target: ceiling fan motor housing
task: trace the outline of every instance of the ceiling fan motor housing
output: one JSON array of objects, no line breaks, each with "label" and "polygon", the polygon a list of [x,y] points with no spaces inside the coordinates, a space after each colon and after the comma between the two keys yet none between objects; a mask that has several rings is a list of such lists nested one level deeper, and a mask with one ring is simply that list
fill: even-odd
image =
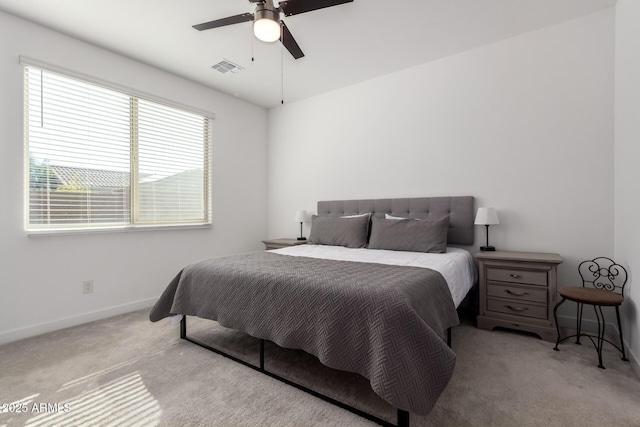
[{"label": "ceiling fan motor housing", "polygon": [[257,4],[254,19],[256,21],[260,19],[268,19],[279,23],[280,17],[279,10],[274,7],[272,0],[268,0]]}]

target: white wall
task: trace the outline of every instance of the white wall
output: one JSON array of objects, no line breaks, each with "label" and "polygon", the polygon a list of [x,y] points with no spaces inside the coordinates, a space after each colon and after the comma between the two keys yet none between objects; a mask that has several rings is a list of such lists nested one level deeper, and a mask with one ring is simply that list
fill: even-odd
[{"label": "white wall", "polygon": [[634,364],[639,376],[638,363],[640,359],[640,283],[633,280],[640,269],[640,200],[638,186],[640,175],[638,164],[640,157],[640,92],[640,2],[633,0],[618,0],[616,7],[616,54],[615,156],[615,258],[630,270],[630,281],[626,289],[626,300],[623,306],[623,330],[626,342],[631,351]]},{"label": "white wall", "polygon": [[[0,339],[0,343],[141,307],[150,306],[174,275],[187,263],[212,256],[262,249],[261,241],[266,235],[266,184],[267,112],[263,109],[96,47],[0,12]],[[18,62],[18,55],[24,55],[179,103],[215,113],[213,128],[213,229],[138,232],[27,238],[23,230],[23,77],[23,68]],[[95,289],[93,294],[82,296],[82,280],[94,279]]]},{"label": "white wall", "polygon": [[[610,9],[326,94],[269,110],[268,191],[268,233],[270,237],[296,236],[297,227],[293,220],[295,209],[315,210],[317,200],[452,195],[475,195],[477,206],[496,206],[502,224],[491,228],[491,241],[498,249],[557,252],[566,260],[559,268],[560,284],[576,284],[577,266],[582,259],[603,255],[613,256],[614,201],[613,196],[614,10]],[[484,240],[484,229],[477,227],[476,247]]]}]

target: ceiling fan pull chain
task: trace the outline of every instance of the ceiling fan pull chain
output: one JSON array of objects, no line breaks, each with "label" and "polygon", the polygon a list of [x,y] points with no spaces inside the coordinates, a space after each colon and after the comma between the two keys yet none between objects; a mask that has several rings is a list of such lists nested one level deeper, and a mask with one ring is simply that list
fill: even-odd
[{"label": "ceiling fan pull chain", "polygon": [[254,51],[255,43],[255,39],[253,34],[253,30],[252,28],[250,33],[251,45],[251,59],[252,65],[255,60],[255,49]]},{"label": "ceiling fan pull chain", "polygon": [[284,65],[283,66],[284,59],[283,61],[284,55],[284,46],[285,45],[281,44],[281,105],[285,104],[284,103],[284,71],[283,69]]}]

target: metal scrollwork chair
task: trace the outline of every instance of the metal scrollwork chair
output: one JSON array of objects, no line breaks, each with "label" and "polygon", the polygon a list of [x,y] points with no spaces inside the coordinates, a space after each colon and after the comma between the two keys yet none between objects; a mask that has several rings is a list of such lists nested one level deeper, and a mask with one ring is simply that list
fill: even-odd
[{"label": "metal scrollwork chair", "polygon": [[[602,363],[602,348],[605,341],[612,345],[621,352],[623,361],[629,361],[626,357],[620,319],[619,308],[624,300],[623,291],[628,277],[626,269],[609,258],[599,257],[592,260],[583,261],[579,266],[578,270],[583,282],[582,287],[565,287],[559,289],[559,293],[562,298],[555,306],[554,313],[558,335],[554,350],[559,351],[558,344],[572,337],[576,337],[576,344],[580,344],[580,337],[585,336],[589,338],[596,348],[598,355],[598,368],[605,369]],[[576,334],[561,338],[557,318],[557,308],[567,300],[577,302],[577,319]],[[620,347],[604,338],[605,326],[605,320],[601,309],[606,306],[615,306],[620,342]],[[593,305],[598,325],[598,332],[597,336],[582,333],[582,313],[584,304]]]}]

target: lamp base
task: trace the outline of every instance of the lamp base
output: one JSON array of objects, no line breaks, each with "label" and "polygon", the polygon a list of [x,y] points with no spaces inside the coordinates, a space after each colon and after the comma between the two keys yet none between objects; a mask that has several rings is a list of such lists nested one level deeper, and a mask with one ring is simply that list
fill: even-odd
[{"label": "lamp base", "polygon": [[494,251],[496,250],[494,246],[481,246],[480,249],[482,251]]},{"label": "lamp base", "polygon": [[304,237],[298,237],[297,240],[300,241],[306,240],[306,238]]}]

